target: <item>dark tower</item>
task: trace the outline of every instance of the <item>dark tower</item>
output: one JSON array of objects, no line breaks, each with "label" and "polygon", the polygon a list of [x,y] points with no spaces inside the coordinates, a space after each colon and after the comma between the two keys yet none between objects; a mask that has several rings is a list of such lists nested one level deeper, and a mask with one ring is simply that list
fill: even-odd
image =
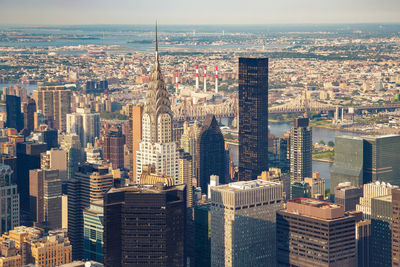
[{"label": "dark tower", "polygon": [[18,131],[22,130],[24,125],[23,116],[21,112],[21,104],[20,97],[12,95],[6,95],[6,102],[7,122],[7,127],[10,128],[14,128]]},{"label": "dark tower", "polygon": [[210,175],[218,175],[220,184],[226,183],[226,171],[227,167],[226,154],[224,144],[224,138],[217,122],[214,115],[208,115],[201,129],[197,146],[197,158],[198,162],[197,166],[198,170],[198,184],[201,188],[203,193],[207,193],[207,186],[210,181]]},{"label": "dark tower", "polygon": [[104,160],[106,160],[110,162],[112,166],[113,169],[117,169],[125,167],[124,166],[124,149],[125,137],[122,133],[121,129],[117,129],[119,130],[114,130],[109,132],[105,137],[104,135],[103,150],[103,154]]},{"label": "dark tower", "polygon": [[239,58],[239,180],[253,180],[264,171],[268,170],[268,58]]},{"label": "dark tower", "polygon": [[24,104],[23,112],[24,110],[24,128],[27,134],[25,135],[29,135],[33,130],[34,132],[34,114],[36,111],[36,104],[35,100],[31,99],[26,100],[28,101]]},{"label": "dark tower", "polygon": [[145,188],[134,186],[119,188],[112,188],[105,194],[104,203],[104,266],[119,266],[124,267],[155,266],[153,267],[172,266],[181,267],[185,266],[184,240],[186,204],[185,189],[184,185],[166,188],[162,185],[158,184],[151,188]]}]

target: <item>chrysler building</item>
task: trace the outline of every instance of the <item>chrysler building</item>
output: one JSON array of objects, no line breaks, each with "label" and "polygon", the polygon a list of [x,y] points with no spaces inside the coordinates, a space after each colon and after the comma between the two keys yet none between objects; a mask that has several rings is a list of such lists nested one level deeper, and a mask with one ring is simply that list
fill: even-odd
[{"label": "chrysler building", "polygon": [[171,109],[171,104],[161,72],[158,53],[157,24],[156,26],[156,49],[154,66],[146,97],[146,101],[143,112],[142,119],[142,139],[139,145],[139,149],[136,153],[136,180],[138,180],[144,165],[154,164],[157,173],[173,177],[176,185],[178,182],[178,170],[179,172],[177,146],[172,137],[172,125],[173,113]]}]

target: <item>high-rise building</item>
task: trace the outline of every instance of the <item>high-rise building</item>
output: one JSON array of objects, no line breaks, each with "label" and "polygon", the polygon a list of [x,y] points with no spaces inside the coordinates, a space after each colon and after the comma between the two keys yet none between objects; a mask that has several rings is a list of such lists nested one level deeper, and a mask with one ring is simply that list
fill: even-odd
[{"label": "high-rise building", "polygon": [[346,183],[341,183],[336,187],[334,192],[335,196],[335,203],[337,203],[343,205],[345,209],[345,211],[352,211],[356,210],[356,205],[360,203],[360,199],[363,195],[363,187],[361,186],[354,186],[349,182],[344,182]]},{"label": "high-rise building", "polygon": [[17,144],[17,179],[16,181],[20,195],[20,205],[22,220],[26,214],[29,218],[30,211],[29,192],[29,170],[36,169],[40,168],[40,154],[46,151],[47,147],[45,143],[25,142]]},{"label": "high-rise building", "polygon": [[56,230],[50,231],[45,235],[43,234],[44,230],[39,228],[35,228],[23,226],[19,226],[2,235],[0,238],[2,245],[1,251],[3,255],[0,258],[0,262],[6,262],[10,265],[2,265],[5,266],[25,266],[32,265],[46,267],[60,266],[72,262],[71,255],[72,247],[66,234],[65,230]]},{"label": "high-rise building", "polygon": [[239,58],[239,180],[253,180],[264,171],[268,171],[268,58]]},{"label": "high-rise building", "polygon": [[62,140],[60,144],[60,148],[65,151],[66,151],[67,155],[67,178],[68,180],[73,178],[76,171],[77,171],[78,167],[78,163],[81,162],[82,157],[82,153],[80,141],[79,136],[75,134],[71,134],[69,135],[64,135]]},{"label": "high-rise building", "polygon": [[139,149],[140,140],[142,139],[142,123],[143,105],[133,105],[129,107],[129,130],[128,143],[127,141],[128,148],[132,155],[130,163],[130,176],[131,180],[136,180],[136,153]]},{"label": "high-rise building", "polygon": [[285,200],[290,199],[290,179],[289,174],[282,174],[282,173],[281,169],[277,168],[269,168],[269,170],[267,171],[263,171],[259,177],[258,175],[258,179],[280,183],[282,184],[283,190],[283,199]]},{"label": "high-rise building", "polygon": [[311,191],[311,198],[315,198],[317,199],[321,197],[324,199],[325,197],[325,179],[319,176],[321,175],[317,172],[313,172],[313,177],[307,177],[303,180],[310,185]]},{"label": "high-rise building", "polygon": [[225,150],[224,139],[218,124],[216,120],[214,115],[208,115],[201,129],[197,145],[197,156],[198,164],[197,162],[198,174],[198,186],[201,186],[202,192],[207,193],[207,186],[210,181],[210,175],[218,175],[220,180],[219,181],[220,184],[225,184],[227,175],[226,171],[227,169],[227,154]]},{"label": "high-rise building", "polygon": [[211,188],[211,266],[275,266],[276,258],[275,254],[276,228],[276,211],[283,209],[282,192],[282,185],[278,183],[260,180],[244,181],[217,186]]},{"label": "high-rise building", "polygon": [[183,133],[181,136],[180,145],[182,149],[183,147],[184,152],[189,153],[192,157],[192,175],[198,179],[197,174],[197,142],[198,142],[201,129],[198,122],[196,121],[191,125],[189,127],[188,122],[185,121],[183,125]]},{"label": "high-rise building", "polygon": [[77,108],[76,113],[68,114],[66,116],[66,134],[77,134],[80,138],[81,146],[85,148],[88,143],[94,144],[95,138],[98,138],[100,135],[100,117],[99,113],[91,113],[90,108]]},{"label": "high-rise building", "polygon": [[206,203],[204,204],[196,205],[194,208],[194,267],[211,267],[211,203]]},{"label": "high-rise building", "polygon": [[304,267],[321,266],[338,266],[349,267],[356,266],[355,217],[351,216],[345,216],[344,207],[339,205],[312,199],[303,198],[288,200],[286,210],[277,211],[277,260],[278,266],[300,266]]},{"label": "high-rise building", "polygon": [[15,227],[20,225],[20,214],[19,195],[17,191],[17,186],[12,180],[12,176],[13,172],[10,166],[6,165],[0,164],[0,189],[2,193],[0,197],[0,206],[2,207],[0,211],[0,232],[1,234],[14,228]]},{"label": "high-rise building", "polygon": [[291,195],[290,199],[303,198],[311,198],[311,187],[308,182],[302,181],[295,181],[291,183],[291,187],[290,191]]},{"label": "high-rise building", "polygon": [[33,91],[33,98],[35,101],[37,106],[37,110],[40,110],[44,117],[45,121],[50,128],[54,128],[60,131],[66,131],[66,114],[71,113],[71,90],[67,89],[63,86],[46,86],[42,87],[38,87],[38,89]]},{"label": "high-rise building", "polygon": [[29,98],[25,104],[24,102],[23,112],[24,110],[24,128],[26,131],[26,136],[30,134],[35,129],[34,126],[34,114],[36,111],[36,102],[31,98]]},{"label": "high-rise building", "polygon": [[62,185],[58,170],[48,170],[36,169],[29,172],[30,177],[29,181],[30,199],[30,209],[33,222],[40,227],[48,229],[57,229],[62,227]]},{"label": "high-rise building", "polygon": [[113,183],[113,177],[106,166],[105,167],[86,163],[79,166],[74,178],[68,181],[68,233],[73,249],[73,259],[82,259],[83,257],[84,246],[83,237],[83,213],[84,209],[90,206],[92,202],[102,200],[106,191],[112,187]]},{"label": "high-rise building", "polygon": [[384,181],[393,185],[400,185],[400,167],[398,163],[400,156],[398,152],[400,149],[400,135],[388,135],[384,136],[362,137],[339,136],[335,138],[335,160],[331,170],[331,192],[333,193],[336,186],[340,183],[349,182],[353,185],[357,186],[372,182],[380,181]]},{"label": "high-rise building", "polygon": [[392,266],[400,266],[400,189],[395,189],[393,190],[392,191]]},{"label": "high-rise building", "polygon": [[119,169],[124,167],[124,149],[125,137],[122,133],[121,129],[116,130],[118,131],[111,131],[103,137],[103,159],[110,162],[113,169]]},{"label": "high-rise building", "polygon": [[304,177],[312,177],[312,130],[309,124],[309,118],[298,118],[294,121],[294,125],[291,129],[290,134],[290,168],[291,182],[298,181],[304,181]]},{"label": "high-rise building", "polygon": [[158,53],[158,42],[156,37],[156,48],[155,61],[151,78],[146,96],[146,103],[143,110],[142,123],[142,138],[140,142],[139,149],[136,153],[136,179],[138,179],[142,171],[144,165],[154,164],[157,172],[174,178],[177,185],[179,173],[177,145],[172,138],[172,133],[173,113],[171,109],[171,103],[169,98],[169,94],[167,90],[162,76]]},{"label": "high-rise building", "polygon": [[68,155],[66,151],[61,149],[55,149],[53,148],[50,150],[45,151],[47,152],[41,153],[41,169],[47,169],[58,170],[59,172],[59,177],[62,181],[66,181],[67,179],[67,163],[68,163],[67,159],[67,155]]},{"label": "high-rise building", "polygon": [[179,160],[178,158],[179,166],[179,183],[177,184],[182,184],[186,185],[186,191],[187,207],[192,207],[193,205],[193,183],[192,162],[192,156],[188,153],[184,152],[183,150],[179,150]]},{"label": "high-rise building", "polygon": [[24,125],[24,121],[23,120],[24,118],[22,113],[21,112],[21,104],[20,97],[12,95],[6,95],[6,103],[7,121],[6,126],[9,128],[14,128],[18,131],[22,130]]},{"label": "high-rise building", "polygon": [[392,266],[392,195],[383,196],[375,197],[371,199],[371,225],[370,254],[370,264],[375,267]]},{"label": "high-rise building", "polygon": [[362,220],[357,222],[356,223],[356,228],[357,260],[357,266],[360,267],[369,267],[370,265],[370,259],[369,261],[370,254],[370,250],[371,228],[371,221],[369,220]]},{"label": "high-rise building", "polygon": [[119,188],[113,188],[106,193],[104,200],[104,262],[105,266],[139,267],[140,266],[185,266],[184,238],[186,209],[185,186],[181,185],[167,188],[160,183],[152,187],[142,187],[134,186]]},{"label": "high-rise building", "polygon": [[364,196],[359,199],[359,204],[356,204],[356,209],[357,211],[361,211],[363,214],[363,218],[366,219],[370,219],[371,217],[371,199],[374,198],[383,196],[390,195],[392,191],[392,189],[396,189],[400,187],[396,186],[393,186],[384,182],[381,183],[378,181],[374,183],[365,184],[363,187],[363,195]]},{"label": "high-rise building", "polygon": [[58,146],[58,131],[55,129],[51,129],[47,128],[40,133],[42,133],[43,143],[44,141],[47,145],[47,150],[49,150],[53,148],[57,148]]},{"label": "high-rise building", "polygon": [[103,261],[103,247],[104,243],[103,239],[104,227],[104,211],[103,200],[100,200],[91,202],[89,207],[85,209],[83,213],[84,227],[84,259],[89,260],[93,260],[102,263]]}]

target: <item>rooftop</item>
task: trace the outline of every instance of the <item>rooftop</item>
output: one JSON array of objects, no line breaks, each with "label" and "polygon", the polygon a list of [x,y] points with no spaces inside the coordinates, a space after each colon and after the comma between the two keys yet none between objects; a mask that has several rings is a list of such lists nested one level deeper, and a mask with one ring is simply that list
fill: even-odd
[{"label": "rooftop", "polygon": [[254,180],[250,181],[242,181],[226,184],[228,185],[222,185],[215,187],[212,188],[215,189],[220,189],[230,191],[237,191],[255,189],[263,187],[271,187],[275,186],[280,185],[280,183],[272,182],[273,181],[257,180]]}]

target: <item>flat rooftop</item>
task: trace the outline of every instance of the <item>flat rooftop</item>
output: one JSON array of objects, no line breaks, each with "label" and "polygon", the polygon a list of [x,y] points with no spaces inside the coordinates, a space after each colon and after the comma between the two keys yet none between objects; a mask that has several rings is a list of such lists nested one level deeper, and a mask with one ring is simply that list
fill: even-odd
[{"label": "flat rooftop", "polygon": [[296,199],[288,200],[286,212],[302,215],[308,217],[312,217],[324,220],[332,220],[344,217],[344,207],[341,205],[313,199],[305,198],[300,198]]},{"label": "flat rooftop", "polygon": [[280,183],[270,181],[260,180],[254,180],[250,181],[242,181],[230,183],[226,185],[222,185],[214,187],[212,188],[217,190],[232,191],[238,191],[254,189],[268,187],[274,187],[278,185],[280,185]]}]

